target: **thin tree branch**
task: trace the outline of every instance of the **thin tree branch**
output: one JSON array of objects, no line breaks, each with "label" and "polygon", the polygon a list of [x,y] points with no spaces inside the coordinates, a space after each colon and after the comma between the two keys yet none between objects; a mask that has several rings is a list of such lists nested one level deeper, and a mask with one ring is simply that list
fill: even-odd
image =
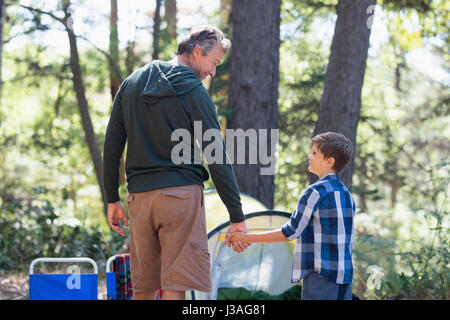
[{"label": "thin tree branch", "polygon": [[91,45],[97,50],[105,56],[112,67],[114,72],[119,79],[120,77],[120,82],[122,82],[122,76],[118,66],[116,62],[113,60],[108,52],[102,49],[97,46],[91,41],[84,36],[80,35],[77,35],[75,36],[87,42]]},{"label": "thin tree branch", "polygon": [[26,9],[30,11],[36,12],[38,13],[47,15],[51,17],[57,21],[65,25],[65,19],[63,18],[58,17],[54,14],[52,12],[44,11],[40,9],[27,6],[21,4],[17,4],[21,7]]}]

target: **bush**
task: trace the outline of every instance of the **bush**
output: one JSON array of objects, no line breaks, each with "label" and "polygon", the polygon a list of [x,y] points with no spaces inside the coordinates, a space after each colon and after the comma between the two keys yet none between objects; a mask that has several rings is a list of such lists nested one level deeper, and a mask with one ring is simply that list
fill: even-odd
[{"label": "bush", "polygon": [[[393,221],[393,212],[382,213],[390,218],[390,229],[380,224],[381,216],[366,215],[362,214],[358,217],[361,226],[366,225],[360,230],[370,227],[370,232],[359,232],[355,241],[355,276],[356,286],[359,294],[368,299],[449,299],[450,294],[448,283],[450,272],[449,232],[448,228],[449,214],[447,207],[448,188],[450,179],[446,178],[439,178],[439,184],[431,185],[429,193],[435,196],[441,195],[441,202],[435,201],[435,205],[420,209],[416,208],[410,212],[414,219],[405,215],[405,219],[411,222],[407,236],[401,234]],[[399,224],[405,224],[404,220]]]},{"label": "bush", "polygon": [[114,253],[124,238],[113,236],[111,240],[105,238],[98,226],[90,229],[79,226],[60,225],[56,223],[57,219],[54,208],[48,200],[19,199],[11,195],[1,200],[0,208],[1,213],[0,220],[0,272],[27,272],[29,265],[33,259],[40,257],[88,257],[99,263],[99,270],[103,270],[106,259]]}]

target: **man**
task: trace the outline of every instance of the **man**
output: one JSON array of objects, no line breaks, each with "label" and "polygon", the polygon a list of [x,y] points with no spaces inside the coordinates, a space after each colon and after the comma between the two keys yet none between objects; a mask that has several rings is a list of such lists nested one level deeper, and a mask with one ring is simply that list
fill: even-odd
[{"label": "man", "polygon": [[[129,195],[127,200],[130,216],[130,260],[134,299],[155,299],[159,288],[163,290],[162,299],[184,299],[186,290],[197,290],[207,292],[211,290],[210,261],[207,244],[203,190],[203,181],[209,180],[209,175],[201,162],[193,161],[199,157],[195,139],[182,142],[191,144],[191,161],[175,164],[172,158],[172,149],[179,141],[173,141],[173,132],[178,129],[186,129],[194,137],[194,121],[201,121],[203,133],[209,129],[220,129],[214,104],[201,82],[208,76],[214,77],[218,67],[231,44],[217,27],[203,26],[193,30],[179,42],[177,56],[169,62],[154,61],[133,73],[122,84],[115,98],[105,137],[103,171],[108,208],[108,222],[113,230],[125,237],[121,222],[128,226],[125,212],[119,198],[118,189],[120,159],[127,141],[126,169]],[[217,190],[230,215],[229,233],[238,231],[247,232],[238,189],[232,165],[209,163],[208,167]],[[235,243],[232,248],[237,252],[242,252],[249,244]],[[223,146],[224,160],[227,155]]]}]

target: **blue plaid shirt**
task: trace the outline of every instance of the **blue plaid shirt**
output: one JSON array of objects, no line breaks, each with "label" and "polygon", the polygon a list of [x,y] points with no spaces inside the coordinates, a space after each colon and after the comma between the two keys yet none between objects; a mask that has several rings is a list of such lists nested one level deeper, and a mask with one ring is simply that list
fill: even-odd
[{"label": "blue plaid shirt", "polygon": [[352,252],[354,237],[354,227],[355,203],[350,192],[342,182],[337,174],[327,174],[306,189],[300,199],[289,221],[283,225],[281,230],[288,240],[297,239],[295,248],[291,279],[292,282],[298,282],[311,272],[315,271],[323,276],[329,281],[340,284],[352,283],[353,275]]}]

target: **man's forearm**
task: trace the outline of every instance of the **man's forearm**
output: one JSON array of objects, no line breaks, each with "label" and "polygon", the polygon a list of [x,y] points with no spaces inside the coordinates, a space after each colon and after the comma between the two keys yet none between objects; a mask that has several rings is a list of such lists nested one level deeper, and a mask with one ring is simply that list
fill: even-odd
[{"label": "man's forearm", "polygon": [[217,191],[222,201],[225,205],[230,215],[230,222],[235,223],[241,222],[245,220],[244,216],[239,192],[233,170],[231,165],[227,164],[216,164],[207,166],[210,168],[211,177],[215,185]]}]

